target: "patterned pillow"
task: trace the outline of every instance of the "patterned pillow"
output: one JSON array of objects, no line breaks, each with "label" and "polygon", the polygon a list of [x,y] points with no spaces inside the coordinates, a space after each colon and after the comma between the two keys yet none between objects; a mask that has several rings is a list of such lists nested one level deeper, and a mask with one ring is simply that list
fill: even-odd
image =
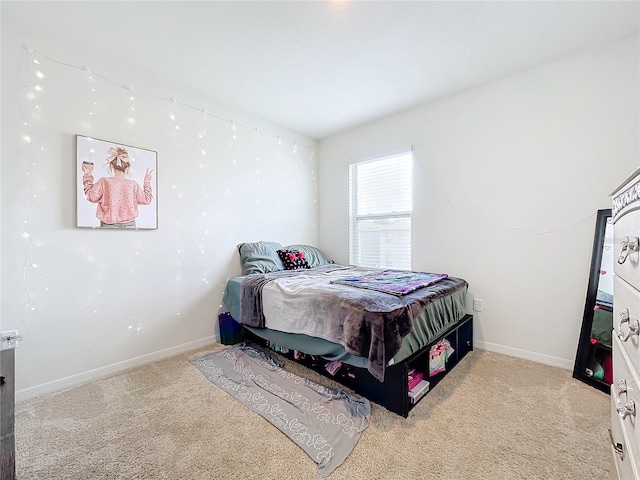
[{"label": "patterned pillow", "polygon": [[288,249],[281,249],[277,251],[277,252],[284,265],[286,270],[307,269],[311,268],[309,264],[305,257],[304,253],[298,250]]}]

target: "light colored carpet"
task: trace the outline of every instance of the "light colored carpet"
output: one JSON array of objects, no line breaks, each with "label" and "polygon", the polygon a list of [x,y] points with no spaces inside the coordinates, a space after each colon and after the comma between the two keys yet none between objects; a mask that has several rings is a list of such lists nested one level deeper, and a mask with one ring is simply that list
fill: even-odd
[{"label": "light colored carpet", "polygon": [[[83,386],[20,403],[16,407],[16,467],[18,480],[187,479],[319,479],[314,462],[280,431],[207,380],[188,360],[223,346],[214,346],[147,365]],[[609,396],[571,378],[568,371],[476,349],[470,354],[404,419],[374,404],[370,424],[348,459],[330,475],[329,479],[437,479],[458,480],[607,479],[611,457],[607,430],[610,415]],[[286,367],[319,383],[335,384],[289,361]]]}]

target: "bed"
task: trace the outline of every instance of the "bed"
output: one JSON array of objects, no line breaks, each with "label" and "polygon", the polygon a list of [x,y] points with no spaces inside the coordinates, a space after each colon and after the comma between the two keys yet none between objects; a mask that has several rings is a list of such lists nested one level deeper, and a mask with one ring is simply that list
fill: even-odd
[{"label": "bed", "polygon": [[[373,269],[332,263],[318,248],[307,245],[292,245],[285,247],[276,242],[255,242],[238,245],[244,275],[228,279],[223,298],[224,310],[221,320],[226,316],[241,325],[246,336],[341,383],[386,408],[405,417],[425,393],[429,391],[472,349],[472,317],[465,313],[467,282],[462,279],[441,274]],[[429,377],[430,355],[444,344],[448,345],[446,364],[441,372]],[[423,380],[419,397],[412,392],[410,382],[418,374]]]}]

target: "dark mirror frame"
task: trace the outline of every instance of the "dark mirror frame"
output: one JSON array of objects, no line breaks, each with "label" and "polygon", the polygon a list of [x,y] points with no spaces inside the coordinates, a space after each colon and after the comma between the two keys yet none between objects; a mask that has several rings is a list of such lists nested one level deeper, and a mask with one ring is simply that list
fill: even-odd
[{"label": "dark mirror frame", "polygon": [[[601,276],[603,253],[605,246],[605,240],[606,228],[611,219],[611,209],[604,209],[597,212],[596,224],[593,247],[590,272],[582,324],[574,366],[573,377],[590,385],[606,393],[610,393],[611,375],[611,339],[609,335],[609,345],[597,339],[591,334],[596,310],[603,310],[598,315],[604,315],[608,322],[608,312],[611,312],[611,325],[608,329],[610,333],[613,329],[613,321],[612,306],[599,304],[596,309],[596,305],[599,283]],[[594,375],[594,365],[602,366],[603,378],[596,378],[600,375]],[[613,270],[613,264],[609,267]]]}]

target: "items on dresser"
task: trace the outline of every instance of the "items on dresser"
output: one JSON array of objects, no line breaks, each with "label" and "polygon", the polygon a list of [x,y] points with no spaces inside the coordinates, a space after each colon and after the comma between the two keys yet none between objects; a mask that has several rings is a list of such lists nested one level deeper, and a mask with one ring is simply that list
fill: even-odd
[{"label": "items on dresser", "polygon": [[611,425],[610,434],[612,454],[615,466],[614,474],[621,480],[640,480],[640,426],[637,421],[637,410],[640,405],[640,327],[639,322],[640,312],[640,170],[639,169],[612,193],[613,205],[612,211],[615,258],[614,267],[614,300],[613,311],[614,325],[612,346],[613,354],[613,383],[611,387]]},{"label": "items on dresser", "polygon": [[611,209],[604,209],[597,212],[596,222],[591,261],[591,265],[582,324],[573,372],[573,377],[605,392],[609,393],[612,377],[612,370],[611,335],[613,324],[613,229],[611,221]]}]

